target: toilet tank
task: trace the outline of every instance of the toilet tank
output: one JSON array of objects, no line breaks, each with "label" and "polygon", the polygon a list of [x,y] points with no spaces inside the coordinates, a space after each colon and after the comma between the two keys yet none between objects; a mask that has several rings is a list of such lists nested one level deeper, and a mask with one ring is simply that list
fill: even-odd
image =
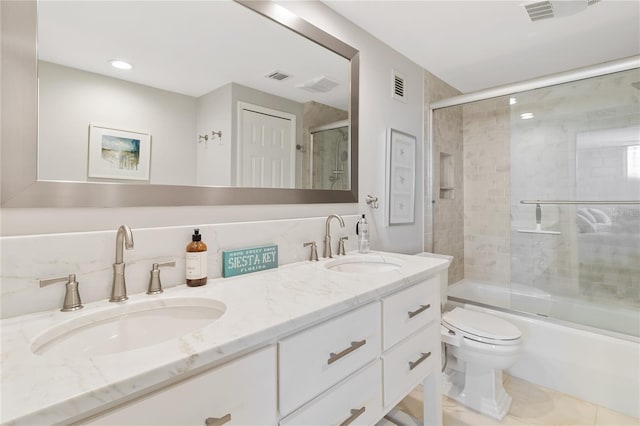
[{"label": "toilet tank", "polygon": [[[444,312],[444,307],[447,302],[448,284],[448,269],[440,273],[440,285],[441,307],[441,312]],[[425,252],[416,254],[416,256],[429,257],[447,260],[449,266],[454,258],[455,257],[447,255]]]}]

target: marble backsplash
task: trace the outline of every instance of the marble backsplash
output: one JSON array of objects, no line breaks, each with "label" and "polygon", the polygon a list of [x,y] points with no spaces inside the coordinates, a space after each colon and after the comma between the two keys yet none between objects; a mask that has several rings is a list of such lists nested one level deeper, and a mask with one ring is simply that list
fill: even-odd
[{"label": "marble backsplash", "polygon": [[[2,261],[0,275],[1,319],[62,307],[65,292],[64,283],[54,284],[43,288],[39,288],[39,280],[76,274],[83,304],[109,298],[112,284],[116,230],[109,231],[20,236],[0,238],[0,247]],[[199,229],[208,248],[208,279],[222,277],[222,250],[272,244],[279,245],[279,266],[308,259],[310,248],[303,248],[303,242],[317,241],[319,255],[322,255],[326,217],[217,224],[199,224],[188,226],[132,229],[135,246],[133,250],[124,250],[128,295],[146,292],[153,263],[176,261],[176,268],[162,268],[161,277],[162,284],[164,288],[185,284],[185,247],[190,242],[194,227]],[[338,237],[347,235],[346,247],[347,251],[356,249],[355,225],[359,215],[344,216],[345,228],[341,229],[336,223],[332,223],[333,253],[337,252]]]}]

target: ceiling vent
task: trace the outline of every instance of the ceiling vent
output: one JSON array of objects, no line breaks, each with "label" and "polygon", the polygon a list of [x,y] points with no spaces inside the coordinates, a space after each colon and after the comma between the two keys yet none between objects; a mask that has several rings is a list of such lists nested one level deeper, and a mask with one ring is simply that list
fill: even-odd
[{"label": "ceiling vent", "polygon": [[600,2],[602,0],[552,0],[550,1],[542,1],[525,5],[524,6],[532,22],[550,18],[561,18],[574,15],[585,10],[590,6],[592,6]]},{"label": "ceiling vent", "polygon": [[296,87],[301,89],[306,90],[313,93],[322,93],[331,91],[334,88],[340,84],[323,76],[314,79],[306,82]]},{"label": "ceiling vent", "polygon": [[553,6],[550,1],[542,1],[534,3],[526,5],[525,4],[525,8],[531,20],[531,21],[535,21],[554,17]]},{"label": "ceiling vent", "polygon": [[406,103],[406,94],[405,81],[405,77],[397,71],[393,70],[392,75],[392,98]]},{"label": "ceiling vent", "polygon": [[290,76],[282,72],[278,71],[275,71],[271,73],[265,76],[265,77],[276,80],[281,81],[286,79],[290,77]]}]

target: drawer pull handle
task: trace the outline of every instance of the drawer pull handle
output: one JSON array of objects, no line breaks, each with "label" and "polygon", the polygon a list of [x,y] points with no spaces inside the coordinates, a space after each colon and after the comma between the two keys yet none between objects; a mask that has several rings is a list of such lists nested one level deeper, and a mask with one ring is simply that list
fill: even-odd
[{"label": "drawer pull handle", "polygon": [[349,348],[345,349],[337,354],[332,352],[328,360],[328,364],[331,364],[352,352],[365,345],[366,343],[366,339],[364,339],[360,341],[355,341],[351,342],[351,346]]},{"label": "drawer pull handle", "polygon": [[423,312],[431,307],[430,303],[426,305],[420,305],[420,308],[415,311],[409,311],[408,314],[409,318],[412,318]]},{"label": "drawer pull handle", "polygon": [[350,424],[366,411],[366,406],[364,406],[359,409],[351,409],[351,415],[338,426],[346,426]]},{"label": "drawer pull handle", "polygon": [[431,355],[431,352],[427,352],[429,353],[421,353],[421,357],[417,360],[413,362],[409,362],[409,366],[410,370],[413,370],[415,368],[425,360]]},{"label": "drawer pull handle", "polygon": [[231,420],[231,414],[229,413],[222,417],[218,418],[210,417],[205,420],[205,425],[208,426],[219,426],[223,425],[227,423]]}]

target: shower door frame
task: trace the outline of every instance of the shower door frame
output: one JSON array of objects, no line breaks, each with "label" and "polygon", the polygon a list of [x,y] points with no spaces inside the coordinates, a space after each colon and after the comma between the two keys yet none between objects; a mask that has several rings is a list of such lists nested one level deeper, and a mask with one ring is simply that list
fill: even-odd
[{"label": "shower door frame", "polygon": [[[433,118],[435,110],[453,106],[463,105],[468,103],[490,99],[522,92],[605,75],[629,70],[640,67],[640,54],[630,57],[581,68],[574,70],[512,84],[500,86],[484,90],[452,97],[430,103],[429,110],[429,148],[429,180],[428,189],[431,193],[425,194],[432,200],[428,205],[428,213],[431,218],[431,229],[435,231],[434,205],[436,201],[434,183],[434,143]],[[428,250],[433,252],[435,243],[435,232]]]}]

